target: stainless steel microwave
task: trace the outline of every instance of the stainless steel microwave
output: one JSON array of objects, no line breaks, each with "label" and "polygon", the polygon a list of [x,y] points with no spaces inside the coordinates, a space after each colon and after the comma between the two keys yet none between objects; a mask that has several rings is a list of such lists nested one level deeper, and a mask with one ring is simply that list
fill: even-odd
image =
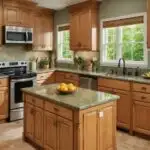
[{"label": "stainless steel microwave", "polygon": [[5,41],[6,45],[8,43],[28,44],[32,44],[33,42],[33,28],[18,27],[14,26],[5,26]]}]

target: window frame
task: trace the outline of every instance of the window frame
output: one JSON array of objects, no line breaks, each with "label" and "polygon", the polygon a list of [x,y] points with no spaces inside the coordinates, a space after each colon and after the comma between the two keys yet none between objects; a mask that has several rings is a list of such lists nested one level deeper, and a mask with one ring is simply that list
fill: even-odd
[{"label": "window frame", "polygon": [[[106,61],[104,57],[105,57],[104,54],[105,53],[103,47],[103,22],[107,21],[111,21],[115,20],[124,19],[128,18],[135,17],[143,16],[144,20],[144,61],[140,62],[142,61],[126,61],[126,65],[127,67],[131,67],[135,68],[135,67],[139,66],[143,68],[146,68],[148,65],[148,57],[147,52],[148,54],[147,45],[147,16],[146,12],[142,12],[144,13],[139,13],[128,15],[127,15],[116,17],[111,18],[103,19],[100,20],[100,65],[103,66],[118,66],[118,61],[120,60],[116,60]],[[117,53],[119,52],[119,54],[122,53],[118,51]],[[119,46],[118,44],[117,47]]]},{"label": "window frame", "polygon": [[59,63],[67,63],[74,64],[74,63],[73,59],[74,58],[74,54],[73,52],[73,58],[72,59],[63,58],[61,54],[58,49],[58,47],[59,41],[58,43],[59,34],[58,29],[61,27],[70,25],[68,22],[67,24],[63,24],[57,25],[56,30],[57,34],[56,32],[57,37],[56,40],[57,40],[56,45],[57,43],[56,48],[57,46],[56,50],[57,49],[56,53],[57,59],[55,60]]}]

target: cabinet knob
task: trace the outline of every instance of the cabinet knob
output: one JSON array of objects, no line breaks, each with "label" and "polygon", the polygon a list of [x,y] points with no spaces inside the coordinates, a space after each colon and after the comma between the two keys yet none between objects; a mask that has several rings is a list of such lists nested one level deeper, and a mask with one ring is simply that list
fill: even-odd
[{"label": "cabinet knob", "polygon": [[142,87],[142,90],[146,91],[147,88],[146,87]]},{"label": "cabinet knob", "polygon": [[81,43],[79,41],[77,46],[80,47],[81,47]]}]

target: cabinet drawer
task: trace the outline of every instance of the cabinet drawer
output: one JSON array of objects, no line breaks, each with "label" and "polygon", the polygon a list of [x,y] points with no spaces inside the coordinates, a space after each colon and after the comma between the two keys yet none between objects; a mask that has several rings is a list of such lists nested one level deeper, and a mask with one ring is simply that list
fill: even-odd
[{"label": "cabinet drawer", "polygon": [[51,72],[47,73],[42,73],[37,75],[37,80],[44,80],[51,76],[53,73],[54,72]]},{"label": "cabinet drawer", "polygon": [[44,106],[44,101],[30,95],[26,95],[25,100],[26,102],[36,106],[36,107],[43,108]]},{"label": "cabinet drawer", "polygon": [[59,83],[60,82],[64,82],[65,74],[64,72],[56,72],[55,76],[56,84],[58,82]]},{"label": "cabinet drawer", "polygon": [[70,110],[66,108],[64,108],[62,107],[49,102],[45,102],[45,110],[46,110],[53,113],[68,119],[72,120],[73,116],[73,112]]},{"label": "cabinet drawer", "polygon": [[6,78],[2,78],[4,79],[0,79],[0,87],[7,87],[8,85],[8,79]]},{"label": "cabinet drawer", "polygon": [[70,73],[66,73],[65,75],[65,79],[67,79],[79,81],[79,76],[76,74]]},{"label": "cabinet drawer", "polygon": [[98,85],[102,87],[107,87],[111,88],[124,90],[129,91],[130,89],[130,83],[125,81],[114,80],[110,79],[99,78],[98,81]]},{"label": "cabinet drawer", "polygon": [[150,94],[141,93],[137,92],[133,92],[133,96],[132,97],[134,101],[148,102],[150,103]]},{"label": "cabinet drawer", "polygon": [[106,92],[111,93],[113,92],[113,89],[112,88],[102,87],[98,86],[98,91],[102,92]]},{"label": "cabinet drawer", "polygon": [[133,91],[142,92],[146,93],[150,93],[150,85],[145,84],[133,83]]}]

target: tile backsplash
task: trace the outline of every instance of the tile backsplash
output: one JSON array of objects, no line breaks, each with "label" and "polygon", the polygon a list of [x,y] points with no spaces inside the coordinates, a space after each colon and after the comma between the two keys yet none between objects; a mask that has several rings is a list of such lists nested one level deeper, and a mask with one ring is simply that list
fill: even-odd
[{"label": "tile backsplash", "polygon": [[19,45],[14,45],[10,44],[12,45],[7,45],[0,47],[0,61],[13,61],[18,60],[16,61],[23,60],[29,61],[31,59],[29,58],[36,57],[49,57],[49,52],[36,51],[28,50],[27,49],[25,46]]}]

